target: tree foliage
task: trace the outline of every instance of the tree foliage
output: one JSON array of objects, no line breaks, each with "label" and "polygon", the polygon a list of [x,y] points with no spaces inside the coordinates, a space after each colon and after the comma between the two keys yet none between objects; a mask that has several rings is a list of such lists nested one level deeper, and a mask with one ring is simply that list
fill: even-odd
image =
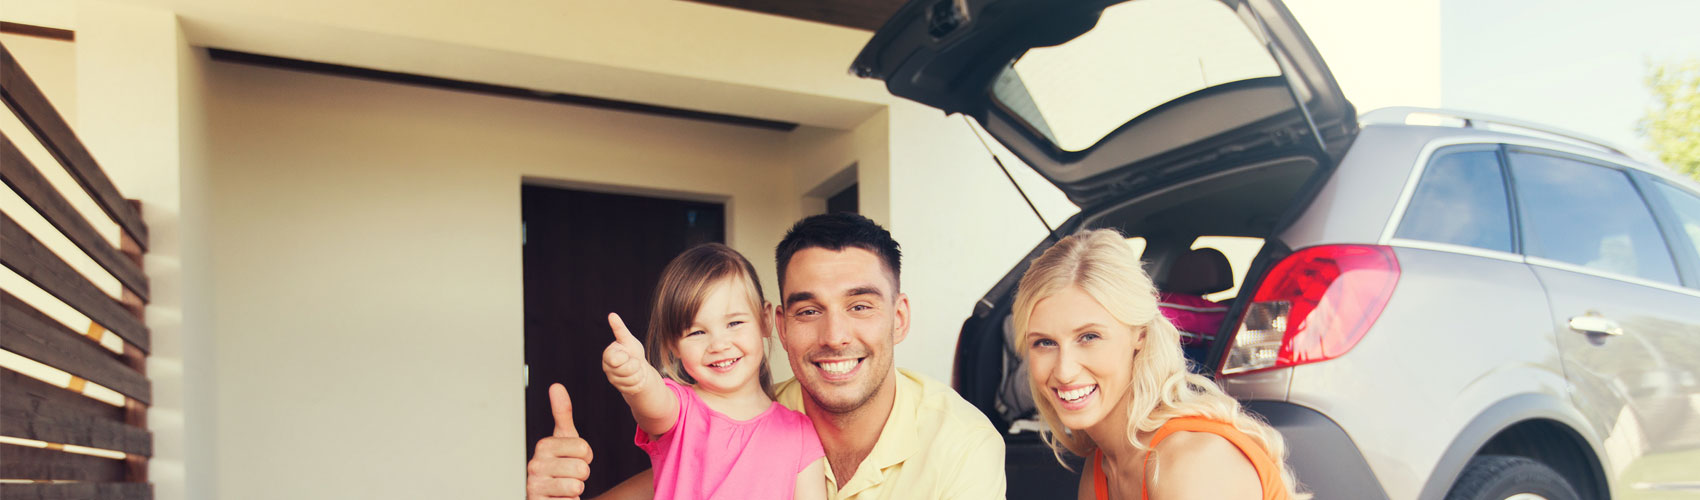
[{"label": "tree foliage", "polygon": [[1651,65],[1645,81],[1657,103],[1638,124],[1638,130],[1646,138],[1663,163],[1678,172],[1700,179],[1700,60]]}]

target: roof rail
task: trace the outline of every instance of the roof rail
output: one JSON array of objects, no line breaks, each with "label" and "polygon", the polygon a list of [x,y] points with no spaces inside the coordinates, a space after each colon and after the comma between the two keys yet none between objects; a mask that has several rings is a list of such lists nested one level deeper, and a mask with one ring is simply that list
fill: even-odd
[{"label": "roof rail", "polygon": [[1481,125],[1499,125],[1536,133],[1541,136],[1549,136],[1581,144],[1633,159],[1632,155],[1604,140],[1559,128],[1508,118],[1480,113],[1416,107],[1387,107],[1364,113],[1360,118],[1360,124],[1409,124],[1408,119],[1415,115],[1423,115],[1461,120],[1464,128],[1481,128]]}]

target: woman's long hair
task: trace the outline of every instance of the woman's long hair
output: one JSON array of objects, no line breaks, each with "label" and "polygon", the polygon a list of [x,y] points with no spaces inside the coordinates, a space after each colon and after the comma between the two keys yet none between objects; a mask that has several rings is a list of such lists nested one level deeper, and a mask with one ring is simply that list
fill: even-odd
[{"label": "woman's long hair", "polygon": [[[1190,372],[1180,344],[1180,335],[1169,319],[1159,312],[1155,287],[1123,236],[1113,228],[1079,232],[1060,241],[1035,259],[1019,284],[1013,314],[1015,332],[1026,332],[1035,306],[1040,300],[1076,286],[1103,306],[1118,321],[1145,335],[1143,347],[1135,352],[1129,393],[1127,440],[1138,450],[1149,450],[1137,437],[1155,431],[1173,418],[1198,416],[1231,424],[1265,449],[1277,461],[1289,497],[1296,500],[1309,497],[1297,492],[1297,482],[1285,464],[1286,452],[1282,435],[1266,423],[1241,410],[1240,404],[1207,378]],[[1063,428],[1056,409],[1043,384],[1032,383],[1029,390],[1045,425],[1040,434],[1062,463],[1062,450],[1087,458],[1098,447],[1085,432],[1070,432]],[[1029,344],[1023,341],[1017,346],[1022,357],[1026,360]]]}]

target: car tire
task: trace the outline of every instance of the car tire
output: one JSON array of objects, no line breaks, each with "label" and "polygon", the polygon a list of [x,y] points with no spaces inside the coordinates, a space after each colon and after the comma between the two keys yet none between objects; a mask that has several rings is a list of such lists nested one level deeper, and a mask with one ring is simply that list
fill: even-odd
[{"label": "car tire", "polygon": [[1448,494],[1445,500],[1580,500],[1579,495],[1568,481],[1551,468],[1540,462],[1522,456],[1482,455],[1471,459]]}]

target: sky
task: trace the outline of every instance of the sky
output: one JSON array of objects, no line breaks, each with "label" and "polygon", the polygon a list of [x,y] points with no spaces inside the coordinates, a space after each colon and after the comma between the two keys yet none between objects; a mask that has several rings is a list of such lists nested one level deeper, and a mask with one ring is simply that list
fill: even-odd
[{"label": "sky", "polygon": [[1441,0],[1441,26],[1442,106],[1451,109],[1475,111],[1551,125],[1596,137],[1630,149],[1649,150],[1647,142],[1635,131],[1636,123],[1654,103],[1644,83],[1648,63],[1700,58],[1700,0],[1549,0]]}]

